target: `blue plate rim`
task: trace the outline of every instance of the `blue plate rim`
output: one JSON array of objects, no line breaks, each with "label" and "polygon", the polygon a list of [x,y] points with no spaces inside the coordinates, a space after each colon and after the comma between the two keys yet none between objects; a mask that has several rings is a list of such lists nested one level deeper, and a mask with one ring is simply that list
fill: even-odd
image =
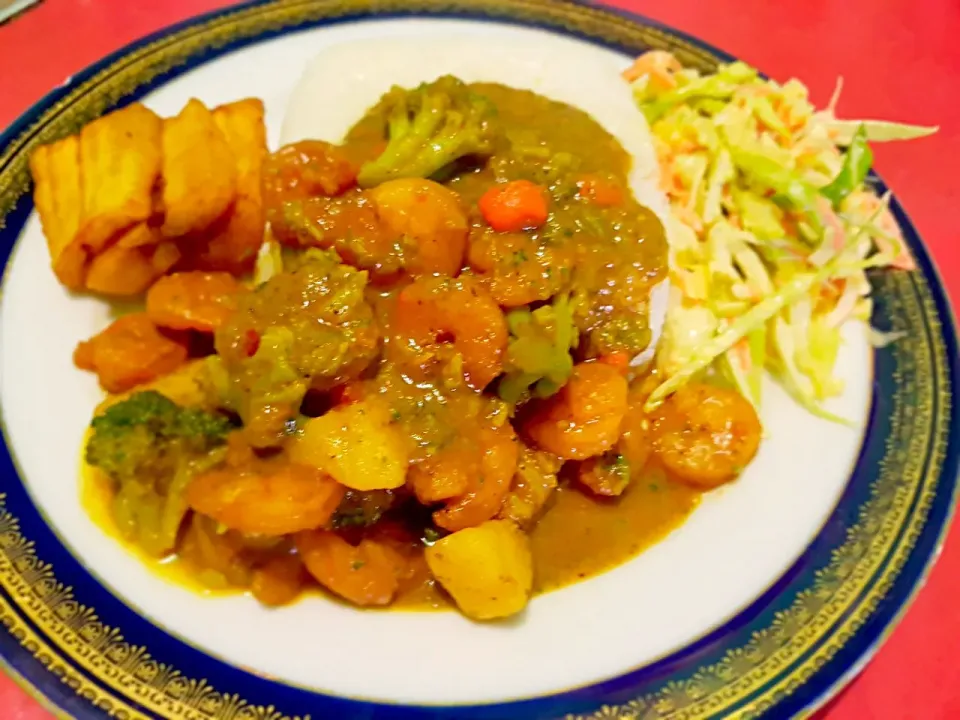
[{"label": "blue plate rim", "polygon": [[[210,12],[179,22],[134,41],[74,75],[65,83],[49,92],[16,120],[0,137],[0,152],[19,139],[28,140],[24,135],[48,109],[85,82],[136,50],[182,31],[253,8],[275,5],[269,0],[256,0],[247,3]],[[856,663],[848,663],[848,668],[800,709],[801,714],[808,714],[827,701],[856,673],[901,619],[926,579],[945,539],[956,507],[958,487],[954,479],[951,496],[944,515],[936,525],[938,532],[925,552],[922,564],[913,573],[908,591],[896,606],[896,611],[856,656]],[[950,362],[947,373],[951,387],[956,387],[956,381],[960,374],[960,354],[957,350],[957,326],[940,274],[911,221],[894,198],[892,206],[897,219],[910,235],[911,245],[930,284],[934,303],[941,318],[941,330]],[[594,2],[582,2],[577,4],[621,17],[629,22],[659,29],[723,60],[729,60],[734,57],[692,36],[659,22],[628,11]],[[956,429],[960,426],[960,409],[954,404],[952,410],[951,432],[944,462],[945,475],[952,468],[952,479],[957,477],[958,453]],[[230,44],[203,56],[200,60],[172,73],[171,77],[241,47],[262,41],[265,37],[261,36]],[[31,683],[31,688],[64,713],[73,703],[56,703],[39,689],[38,685]],[[306,27],[334,24],[356,18],[349,17],[311,22]],[[282,30],[278,36],[303,28],[299,26]],[[749,608],[737,614],[727,625],[748,612]],[[464,17],[464,12],[454,12],[452,17]],[[401,712],[388,717],[409,717]],[[4,248],[5,263],[11,249]],[[18,669],[8,666],[15,674],[21,674]],[[3,665],[8,665],[5,651]],[[434,16],[438,13],[419,13]],[[924,532],[931,528],[925,525]]]}]

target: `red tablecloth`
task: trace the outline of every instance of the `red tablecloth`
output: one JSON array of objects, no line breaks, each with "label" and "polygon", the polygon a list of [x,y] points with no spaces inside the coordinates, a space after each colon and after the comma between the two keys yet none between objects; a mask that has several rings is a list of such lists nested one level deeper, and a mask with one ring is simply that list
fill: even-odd
[{"label": "red tablecloth", "polygon": [[[840,110],[845,116],[901,119],[941,126],[941,132],[930,140],[877,148],[877,167],[906,206],[932,250],[956,305],[960,303],[960,246],[954,213],[960,204],[954,163],[960,156],[960,3],[956,0],[808,0],[801,2],[760,0],[610,0],[619,6],[650,16],[706,40],[782,79],[796,74],[810,86],[816,101],[825,102],[839,73],[847,81]],[[859,679],[822,713],[827,720],[950,720],[960,717],[960,527],[958,523],[927,585],[903,622]],[[41,5],[0,28],[0,128],[6,125],[67,76],[136,38],[197,13],[231,4],[223,0],[166,0],[159,2],[112,0],[44,0]],[[0,675],[0,715],[6,720],[36,720],[49,716],[10,681]]]}]

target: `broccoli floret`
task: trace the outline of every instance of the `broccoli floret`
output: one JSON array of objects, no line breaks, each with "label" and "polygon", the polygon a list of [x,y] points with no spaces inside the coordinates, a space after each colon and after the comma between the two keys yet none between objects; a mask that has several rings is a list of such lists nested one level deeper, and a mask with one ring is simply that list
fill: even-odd
[{"label": "broccoli floret", "polygon": [[94,418],[91,424],[92,434],[86,446],[86,461],[120,483],[128,481],[160,480],[174,473],[185,460],[205,454],[215,447],[225,442],[226,435],[233,427],[226,417],[197,409],[183,408],[154,390],[134,393],[129,398],[110,407],[102,414]]},{"label": "broccoli floret", "polygon": [[388,145],[377,159],[362,166],[358,178],[361,187],[371,187],[392,179],[406,177],[430,178],[459,159],[471,156],[484,157],[493,154],[499,133],[495,120],[496,109],[489,99],[472,91],[460,80],[451,76],[444,76],[433,82],[423,84],[412,90],[395,87],[385,97],[379,107],[386,117]]},{"label": "broccoli floret", "polygon": [[367,274],[341,262],[335,252],[310,249],[254,292],[242,296],[238,313],[216,331],[215,345],[222,362],[220,369],[213,367],[215,384],[220,387],[223,401],[242,418],[245,439],[257,448],[275,447],[283,441],[309,388],[325,391],[359,376],[378,355],[380,335],[371,304],[366,300]]},{"label": "broccoli floret", "polygon": [[505,374],[501,377],[498,388],[499,397],[509,403],[517,403],[531,392],[534,397],[548,397],[556,393],[566,382],[572,372],[574,365],[570,350],[577,346],[578,336],[573,320],[571,302],[567,294],[555,296],[552,305],[545,305],[533,311],[523,308],[513,310],[507,316],[510,338],[506,352]]},{"label": "broccoli floret", "polygon": [[104,472],[114,484],[112,512],[117,529],[129,540],[135,542],[148,553],[159,557],[173,551],[180,526],[188,510],[184,492],[195,474],[216,466],[224,460],[226,435],[232,428],[231,422],[225,417],[198,409],[182,408],[154,390],[139,392],[112,406],[91,421],[92,434],[86,446],[86,462]]}]

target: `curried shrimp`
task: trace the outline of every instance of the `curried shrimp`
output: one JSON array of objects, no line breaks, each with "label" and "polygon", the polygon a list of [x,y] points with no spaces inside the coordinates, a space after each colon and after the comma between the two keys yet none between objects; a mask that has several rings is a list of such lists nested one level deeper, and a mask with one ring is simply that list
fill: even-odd
[{"label": "curried shrimp", "polygon": [[359,606],[386,605],[392,601],[399,587],[399,578],[403,574],[404,558],[388,544],[365,538],[356,547],[334,533],[322,530],[315,530],[296,534],[295,543],[299,554],[309,573],[323,586],[334,593]]},{"label": "curried shrimp", "polygon": [[282,535],[319,527],[328,522],[337,508],[345,492],[344,487],[316,468],[285,461],[254,461],[248,464],[211,470],[195,477],[187,489],[187,502],[196,512],[209,516],[225,526],[246,534],[269,535]]},{"label": "curried shrimp", "polygon": [[303,587],[306,573],[302,561],[296,556],[289,553],[272,557],[253,571],[251,579],[250,589],[255,598],[264,605],[275,607],[289,604],[298,597]]},{"label": "curried shrimp", "polygon": [[[613,448],[600,456],[587,459],[579,466],[577,477],[578,481],[596,495],[610,497],[619,496],[625,491],[631,481],[646,465],[651,453],[648,418],[642,410],[647,394],[643,386],[630,387],[627,410],[620,424],[620,437]],[[622,370],[618,362],[612,367]]]},{"label": "curried shrimp", "polygon": [[148,316],[158,326],[179,330],[194,330],[211,333],[227,321],[236,309],[238,297],[244,287],[228,272],[182,272],[166,276],[157,281],[149,290],[146,297],[146,308]]},{"label": "curried shrimp", "polygon": [[701,488],[712,488],[734,479],[756,454],[761,436],[761,425],[755,409],[746,399],[734,391],[698,382],[680,389],[660,406],[651,418],[652,426],[651,430],[653,451],[662,464],[679,479]]},{"label": "curried shrimp", "polygon": [[588,489],[595,495],[603,497],[616,497],[621,495],[629,484],[631,477],[631,467],[623,455],[614,451],[610,451],[599,456],[589,458],[580,465],[577,472],[577,479],[579,483]]},{"label": "curried shrimp", "polygon": [[517,307],[541,300],[547,300],[558,292],[569,277],[573,262],[572,253],[565,247],[545,244],[529,234],[521,232],[499,233],[486,229],[476,229],[472,235],[468,253],[468,264],[497,303],[504,307]]},{"label": "curried shrimp", "polygon": [[74,363],[78,368],[95,372],[102,387],[110,393],[120,393],[154,380],[175,370],[187,361],[188,352],[184,345],[162,334],[145,313],[136,313],[119,318],[103,331],[86,341],[79,343],[74,353]]},{"label": "curried shrimp", "polygon": [[341,194],[356,184],[357,167],[342,149],[325,141],[307,140],[284,146],[267,158],[263,170],[264,202],[268,218],[272,220],[285,202],[321,196],[331,197]]},{"label": "curried shrimp", "polygon": [[379,218],[390,236],[401,238],[404,270],[413,277],[436,274],[453,277],[459,273],[465,251],[468,228],[467,219],[456,193],[433,181],[416,178],[405,178],[385,182],[369,192]]},{"label": "curried shrimp", "polygon": [[462,357],[464,375],[469,385],[477,390],[482,390],[502,371],[503,357],[508,338],[506,322],[502,312],[495,301],[479,285],[476,280],[466,277],[456,278],[431,277],[418,279],[399,293],[395,304],[391,323],[396,351],[402,353],[412,352],[413,359],[421,365],[429,363],[435,356],[438,346],[450,344]]},{"label": "curried shrimp", "polygon": [[480,476],[481,453],[474,438],[470,434],[461,432],[454,437],[450,443],[434,454],[411,467],[408,472],[408,484],[412,487],[417,498],[421,503],[427,505],[463,495],[467,492],[473,479]]},{"label": "curried shrimp", "polygon": [[200,577],[206,585],[214,587],[228,586],[246,588],[250,586],[253,572],[251,554],[242,541],[242,536],[233,531],[219,532],[217,523],[210,518],[195,513],[190,517],[182,534],[182,540],[178,552],[179,556],[200,571]]},{"label": "curried shrimp", "polygon": [[519,452],[518,444],[512,427],[508,423],[496,428],[481,427],[473,439],[475,445],[482,453],[479,462],[479,472],[472,475],[469,491],[452,501],[444,508],[433,513],[433,519],[437,525],[451,532],[478,525],[494,517],[499,511],[510,490],[512,479],[517,467]]},{"label": "curried shrimp", "polygon": [[498,514],[499,518],[512,520],[522,528],[528,529],[534,525],[544,511],[558,485],[557,475],[564,461],[551,453],[532,449],[521,443],[519,450],[517,468],[511,483],[511,488]]},{"label": "curried shrimp", "polygon": [[570,380],[556,395],[540,402],[524,425],[524,430],[540,448],[567,460],[581,460],[601,454],[613,447],[620,435],[621,423],[627,410],[628,382],[617,369],[603,363],[582,363],[575,366]]}]

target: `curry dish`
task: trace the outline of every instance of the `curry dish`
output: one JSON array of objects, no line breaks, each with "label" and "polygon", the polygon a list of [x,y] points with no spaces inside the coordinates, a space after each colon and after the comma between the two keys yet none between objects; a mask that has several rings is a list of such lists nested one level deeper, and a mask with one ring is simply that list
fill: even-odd
[{"label": "curry dish", "polygon": [[[260,157],[234,151],[233,198],[224,211],[213,181],[192,193],[153,193],[179,209],[136,221],[165,238],[178,256],[147,282],[144,311],[123,316],[75,350],[76,366],[94,372],[110,395],[95,415],[86,445],[90,510],[142,553],[203,587],[248,591],[267,606],[281,606],[317,587],[358,606],[456,606],[471,619],[486,620],[518,614],[534,592],[551,590],[622,563],[682,522],[705,491],[735,478],[757,451],[761,426],[752,405],[735,392],[718,385],[691,382],[647,415],[643,406],[657,379],[636,362],[651,345],[650,291],[667,277],[667,248],[661,221],[633,198],[628,179],[631,160],[616,140],[586,113],[527,91],[445,77],[412,89],[394,88],[354,126],[341,146],[310,139]],[[96,247],[66,241],[70,275],[80,287]],[[156,186],[170,190],[168,144],[178,141],[163,120]],[[266,241],[253,262],[264,233],[229,234],[251,218],[266,227]],[[122,235],[126,253],[148,246]],[[234,149],[255,135],[237,131]],[[190,196],[207,203],[200,209],[184,204]],[[221,158],[195,172],[215,173]]]}]

